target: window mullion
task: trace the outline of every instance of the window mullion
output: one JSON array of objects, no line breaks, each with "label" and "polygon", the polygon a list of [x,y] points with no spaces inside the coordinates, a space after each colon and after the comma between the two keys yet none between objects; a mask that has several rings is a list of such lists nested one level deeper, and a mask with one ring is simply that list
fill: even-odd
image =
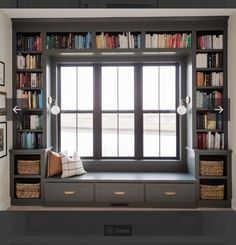
[{"label": "window mullion", "polygon": [[96,65],[94,66],[93,87],[93,99],[94,97],[93,106],[93,133],[93,150],[94,158],[96,159],[100,159],[102,156],[101,150],[102,146],[102,138],[101,133],[102,135],[101,129],[102,131],[101,120],[101,112],[102,114],[101,107],[101,67],[100,65]]},{"label": "window mullion", "polygon": [[[158,125],[159,131],[159,158],[161,155],[161,114],[159,111],[159,127]],[[158,66],[158,108],[160,111],[160,66]]]},{"label": "window mullion", "polygon": [[140,64],[136,64],[135,67],[134,82],[135,80],[134,87],[134,91],[135,95],[134,97],[135,121],[135,158],[138,159],[142,159],[143,157],[143,115],[142,104],[143,94],[142,90],[143,88],[142,83],[143,81],[142,76],[143,78],[142,71],[142,65]]}]

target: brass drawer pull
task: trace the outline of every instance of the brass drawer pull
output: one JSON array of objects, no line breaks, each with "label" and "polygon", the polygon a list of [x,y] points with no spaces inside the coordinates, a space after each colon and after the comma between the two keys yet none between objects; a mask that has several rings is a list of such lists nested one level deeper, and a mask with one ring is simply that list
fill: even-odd
[{"label": "brass drawer pull", "polygon": [[73,195],[77,192],[74,191],[64,191],[64,195]]},{"label": "brass drawer pull", "polygon": [[177,193],[175,192],[165,192],[163,193],[167,196],[176,196]]},{"label": "brass drawer pull", "polygon": [[126,193],[127,192],[121,191],[116,191],[113,193],[117,196],[124,196]]}]

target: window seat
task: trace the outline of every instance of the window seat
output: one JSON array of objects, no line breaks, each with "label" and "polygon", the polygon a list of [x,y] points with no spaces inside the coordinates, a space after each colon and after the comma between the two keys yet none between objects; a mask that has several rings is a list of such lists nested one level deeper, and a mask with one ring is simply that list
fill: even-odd
[{"label": "window seat", "polygon": [[195,177],[188,173],[156,173],[152,172],[148,173],[110,172],[90,172],[84,175],[67,178],[55,177],[45,178],[43,182],[44,200],[44,206],[108,206],[119,205],[145,207],[176,207],[193,208],[196,204],[196,181]]},{"label": "window seat", "polygon": [[50,177],[43,180],[46,182],[85,182],[89,181],[100,182],[106,181],[111,182],[115,182],[119,181],[124,182],[128,181],[135,182],[144,182],[148,181],[161,182],[182,182],[180,181],[186,182],[190,182],[194,183],[196,179],[195,178],[194,176],[188,173],[168,173],[141,172],[89,172],[88,173],[83,175],[66,178],[61,178],[60,176],[52,177]]}]

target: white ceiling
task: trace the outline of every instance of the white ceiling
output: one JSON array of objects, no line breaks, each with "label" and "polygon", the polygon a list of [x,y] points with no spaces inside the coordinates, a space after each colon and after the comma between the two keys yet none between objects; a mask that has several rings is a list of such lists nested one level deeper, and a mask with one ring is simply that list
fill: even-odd
[{"label": "white ceiling", "polygon": [[236,12],[236,9],[0,9],[7,15],[11,18],[85,18],[90,17],[88,18],[105,17],[158,17],[191,16],[229,16]]}]

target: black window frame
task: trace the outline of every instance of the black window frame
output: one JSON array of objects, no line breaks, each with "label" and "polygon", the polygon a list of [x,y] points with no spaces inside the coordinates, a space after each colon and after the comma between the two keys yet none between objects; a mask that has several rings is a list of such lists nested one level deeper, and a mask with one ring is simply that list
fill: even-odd
[{"label": "black window frame", "polygon": [[[94,54],[93,56],[75,56],[77,55],[68,56],[59,55],[49,57],[47,62],[48,70],[48,76],[47,78],[50,82],[50,87],[48,87],[48,93],[59,101],[60,95],[58,81],[60,75],[57,68],[61,65],[73,65],[84,64],[88,65],[97,63],[108,64],[112,63],[115,60],[117,64],[124,63],[124,64],[131,63],[148,63],[146,64],[155,63],[176,63],[179,67],[179,98],[185,98],[187,94],[187,82],[191,77],[191,71],[188,65],[192,63],[191,54],[170,54],[164,55],[160,54],[147,55],[119,56],[103,56]],[[179,159],[100,159],[96,158],[92,159],[83,159],[83,163],[87,171],[98,172],[104,171],[105,172],[151,172],[155,171],[168,172],[182,172],[187,170],[186,157],[186,147],[188,138],[192,135],[187,136],[187,131],[192,130],[187,128],[187,119],[188,115],[179,116]],[[52,116],[48,118],[51,126],[49,138],[54,150],[59,152],[58,131],[60,126],[58,121],[59,116]],[[191,89],[188,94],[188,95],[192,96]],[[187,107],[191,108],[191,105]],[[191,113],[189,115],[191,118]]]}]

